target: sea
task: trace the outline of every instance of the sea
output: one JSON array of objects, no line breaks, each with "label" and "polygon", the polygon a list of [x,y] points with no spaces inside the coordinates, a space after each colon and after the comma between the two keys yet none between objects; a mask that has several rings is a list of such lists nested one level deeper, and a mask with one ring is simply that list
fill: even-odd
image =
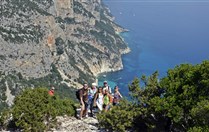
[{"label": "sea", "polygon": [[124,69],[116,72],[104,73],[101,74],[97,77],[100,87],[106,79],[112,90],[117,85],[119,86],[119,90],[124,96],[128,97],[129,93],[128,86],[135,77],[140,77],[144,75],[148,76],[157,70],[159,73],[159,78],[166,76],[168,69],[171,69],[178,65],[185,63],[196,64],[200,63],[204,60],[209,60],[209,0],[103,0],[104,4],[108,7],[115,18],[115,22],[129,30],[129,32],[121,33],[121,35],[125,40],[130,48],[131,52],[122,56],[122,58]]}]

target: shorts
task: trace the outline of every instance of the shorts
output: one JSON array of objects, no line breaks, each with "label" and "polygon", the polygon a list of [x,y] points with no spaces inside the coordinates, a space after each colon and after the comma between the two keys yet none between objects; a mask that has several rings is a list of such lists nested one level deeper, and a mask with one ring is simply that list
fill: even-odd
[{"label": "shorts", "polygon": [[94,105],[93,107],[94,103],[94,99],[91,99],[90,103],[89,101],[90,109],[93,109]]},{"label": "shorts", "polygon": [[114,101],[113,106],[119,105],[119,102],[115,102]]},{"label": "shorts", "polygon": [[[89,108],[88,107],[88,102],[83,101],[85,102],[84,103],[85,109]],[[80,105],[83,105],[81,103],[80,101]]]},{"label": "shorts", "polygon": [[109,110],[111,107],[111,105],[107,105],[104,104],[103,106],[104,110],[106,106],[107,106],[107,110]]}]

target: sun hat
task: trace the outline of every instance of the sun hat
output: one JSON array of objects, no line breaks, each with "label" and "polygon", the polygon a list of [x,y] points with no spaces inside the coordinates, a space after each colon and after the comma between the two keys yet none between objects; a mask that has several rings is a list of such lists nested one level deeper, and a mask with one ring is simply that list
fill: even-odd
[{"label": "sun hat", "polygon": [[97,84],[96,83],[92,83],[92,86],[97,86]]}]

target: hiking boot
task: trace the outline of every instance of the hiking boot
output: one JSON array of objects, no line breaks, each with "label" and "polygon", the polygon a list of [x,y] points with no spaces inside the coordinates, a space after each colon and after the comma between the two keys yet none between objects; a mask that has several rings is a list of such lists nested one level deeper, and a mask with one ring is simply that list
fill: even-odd
[{"label": "hiking boot", "polygon": [[81,117],[76,118],[79,120],[80,120],[84,119]]},{"label": "hiking boot", "polygon": [[86,115],[83,115],[82,118],[87,118],[88,117],[87,113]]},{"label": "hiking boot", "polygon": [[92,113],[92,117],[95,117],[97,115],[93,114]]},{"label": "hiking boot", "polygon": [[89,113],[89,117],[92,117],[92,113]]},{"label": "hiking boot", "polygon": [[95,114],[91,113],[88,115],[91,117],[95,117]]}]

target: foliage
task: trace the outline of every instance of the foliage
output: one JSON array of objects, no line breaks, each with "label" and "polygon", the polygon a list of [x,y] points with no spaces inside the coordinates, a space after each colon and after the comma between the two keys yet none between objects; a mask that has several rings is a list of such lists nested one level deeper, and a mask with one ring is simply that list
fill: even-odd
[{"label": "foliage", "polygon": [[[11,42],[20,44],[27,41],[33,41],[37,43],[39,43],[40,39],[44,38],[43,37],[43,34],[44,32],[39,25],[38,27],[37,27],[31,24],[24,27],[19,26],[21,25],[14,25],[16,26],[11,25],[9,26],[10,28],[8,29],[4,27],[0,27],[0,31],[1,31],[0,33],[4,39],[5,41],[9,41]],[[20,34],[23,34],[21,37]]]},{"label": "foliage", "polygon": [[125,131],[127,127],[128,128],[132,126],[132,124],[133,120],[137,113],[141,112],[139,111],[137,112],[136,110],[134,113],[133,105],[128,102],[124,100],[124,101],[121,102],[120,105],[113,107],[110,111],[106,112],[103,112],[97,116],[98,118],[99,124],[100,122],[100,127],[104,127],[104,128],[109,130],[112,131]]},{"label": "foliage", "polygon": [[64,22],[67,24],[75,24],[75,18],[66,17],[65,19],[64,17]]},{"label": "foliage", "polygon": [[96,21],[96,22],[95,26],[103,31],[105,31],[109,33],[114,35],[115,33],[115,31],[113,27],[109,24],[107,24],[101,21]]},{"label": "foliage", "polygon": [[168,73],[167,77],[163,78],[161,82],[161,85],[166,88],[166,93],[165,95],[167,104],[171,105],[165,108],[164,109],[174,125],[174,126],[178,126],[178,129],[182,130],[186,130],[191,127],[198,125],[194,120],[196,120],[194,116],[192,118],[191,111],[191,110],[195,108],[199,102],[209,99],[209,61],[204,61],[203,63],[198,65],[194,66],[187,64],[183,64],[179,66],[176,66],[173,70],[169,70]]},{"label": "foliage", "polygon": [[40,5],[49,5],[45,7],[48,8],[49,8],[52,3],[52,0],[44,1],[46,2],[42,1],[42,3],[39,1],[22,0],[11,0],[11,5],[15,6],[13,7],[14,9],[16,5],[18,7],[20,7],[17,9],[20,9],[24,11],[25,12],[33,12],[31,11],[37,12],[43,15],[50,15],[47,11],[41,8],[40,9]]},{"label": "foliage", "polygon": [[62,98],[72,98],[75,102],[76,98],[74,92],[75,92],[75,88],[67,86],[65,83],[59,83],[63,80],[59,72],[54,64],[52,64],[51,67],[51,73],[44,77],[38,78],[32,78],[26,79],[20,74],[22,73],[13,72],[7,75],[0,75],[0,112],[3,108],[8,107],[6,101],[5,103],[6,97],[5,93],[6,89],[6,85],[5,83],[6,81],[9,86],[10,91],[11,89],[11,94],[15,96],[19,94],[22,91],[27,88],[42,87],[48,87],[53,86],[56,88],[55,93],[61,97]]},{"label": "foliage", "polygon": [[93,14],[84,8],[82,4],[76,1],[73,2],[74,6],[73,4],[73,9],[74,13],[78,14],[82,14],[84,16],[92,18],[95,18]]},{"label": "foliage", "polygon": [[108,47],[108,48],[111,52],[115,52],[115,49],[118,49],[118,47],[122,49],[125,49],[127,46],[123,41],[120,36],[121,35],[116,34],[115,29],[113,27],[114,24],[113,24],[109,22],[100,21],[96,21],[95,25],[98,30],[97,31],[95,30],[90,30],[91,35],[92,35],[106,47]]},{"label": "foliage", "polygon": [[[6,93],[6,88],[5,79],[0,79],[0,113],[2,109],[3,111],[3,108],[7,107],[6,98],[5,91]],[[1,76],[0,75],[0,77],[1,77]]]},{"label": "foliage", "polygon": [[64,45],[65,43],[63,39],[59,37],[55,39],[55,43],[57,52],[57,55],[60,55],[64,53]]},{"label": "foliage", "polygon": [[5,130],[7,127],[8,126],[10,125],[11,113],[12,112],[8,109],[2,109],[0,112],[0,130],[3,129]]},{"label": "foliage", "polygon": [[[7,26],[1,24],[0,29],[0,34],[5,41],[17,44],[26,43],[24,42],[32,41],[38,43],[42,40],[45,33],[45,31],[40,27],[42,26],[32,24],[31,21],[34,21],[32,17],[30,17],[38,14],[41,15],[45,15],[47,16],[52,15],[46,11],[53,4],[53,0],[32,0],[34,1],[28,0],[8,0],[6,1],[1,1],[0,12],[0,16],[8,21],[14,21],[13,23],[9,22]],[[24,23],[24,25],[22,24],[18,24],[20,23]],[[6,24],[5,21],[4,24]]]},{"label": "foliage", "polygon": [[191,114],[193,118],[195,121],[195,123],[199,125],[200,126],[204,127],[208,125],[209,125],[209,100],[203,100],[199,102],[198,101],[197,106],[193,107],[191,111]]},{"label": "foliage", "polygon": [[58,97],[60,96],[56,97],[56,99],[52,102],[54,107],[55,107],[57,114],[57,115],[62,116],[60,115],[65,116],[63,115],[74,116],[75,114],[75,110],[74,101],[73,101],[69,99],[64,98],[66,99],[61,99]]},{"label": "foliage", "polygon": [[[75,114],[75,109],[74,104],[72,100],[66,99],[63,100],[56,96],[52,96],[48,95],[48,90],[44,88],[37,88],[33,89],[27,89],[21,94],[15,98],[14,105],[11,110],[11,113],[13,118],[13,122],[15,122],[16,127],[17,127],[24,130],[25,131],[38,131],[49,130],[50,128],[55,126],[56,122],[56,116],[63,115],[69,115],[71,116]],[[5,120],[6,119],[2,120],[5,121]]]},{"label": "foliage", "polygon": [[[99,32],[98,32],[94,30],[90,30],[90,32],[98,41],[102,41],[101,42],[105,47],[109,47],[107,48],[113,52],[114,52],[114,49],[118,49],[115,47],[114,40],[110,35],[105,35],[106,33],[107,32],[103,30]],[[113,36],[116,37],[118,36]]]},{"label": "foliage", "polygon": [[205,126],[207,127],[193,127],[188,130],[188,132],[208,132],[209,130],[209,126]]},{"label": "foliage", "polygon": [[[122,105],[125,107],[120,107],[114,108],[107,114],[99,115],[99,121],[100,125],[111,130],[120,131],[124,131],[130,129],[136,131],[208,131],[209,105],[209,61],[205,61],[200,64],[194,65],[184,64],[177,66],[173,69],[169,70],[167,76],[159,80],[158,77],[158,72],[153,73],[150,77],[142,76],[141,79],[135,78],[129,86],[131,100],[126,103],[127,105]],[[125,122],[121,123],[121,119],[122,115],[126,115],[127,119]],[[131,112],[133,118],[131,121],[127,115]],[[114,118],[116,114],[119,118]],[[119,126],[113,123],[117,122]],[[125,113],[121,113],[122,110]],[[137,114],[133,116],[133,113]],[[125,125],[127,123],[130,125]]]}]

